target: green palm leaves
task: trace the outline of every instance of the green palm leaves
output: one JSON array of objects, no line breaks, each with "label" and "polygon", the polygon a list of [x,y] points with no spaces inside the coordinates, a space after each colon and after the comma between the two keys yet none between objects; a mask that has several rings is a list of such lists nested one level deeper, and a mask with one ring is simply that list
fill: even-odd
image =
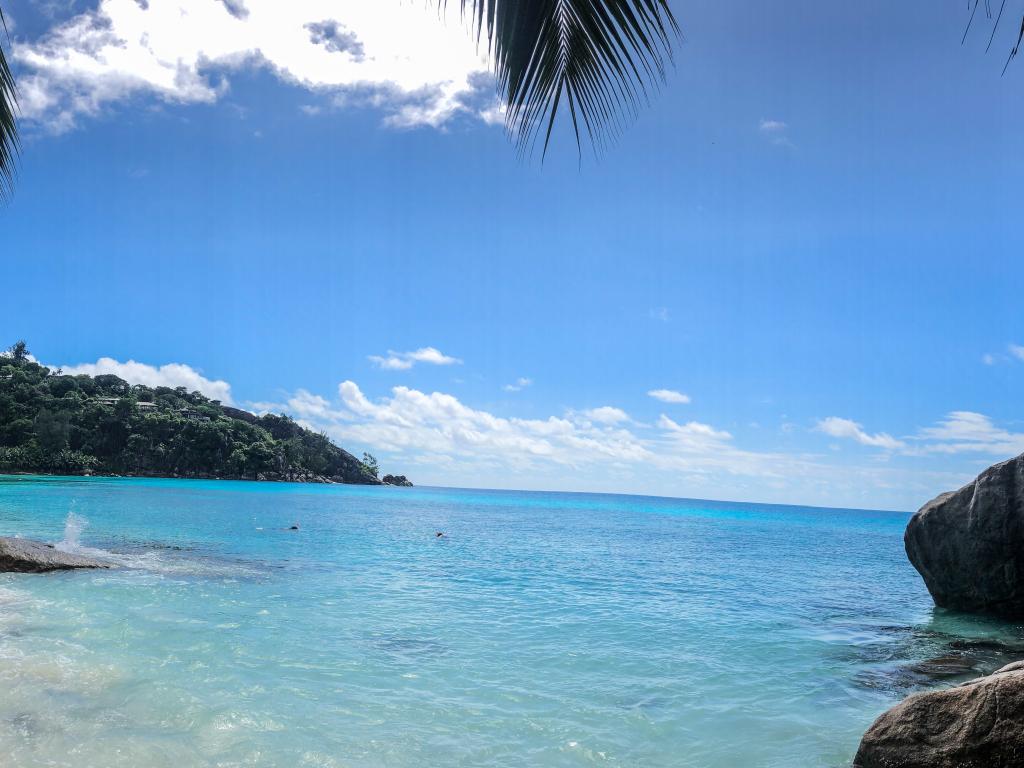
[{"label": "green palm leaves", "polygon": [[[540,135],[546,152],[560,107],[568,111],[579,147],[586,137],[597,150],[605,147],[649,99],[650,91],[663,80],[672,55],[672,41],[680,32],[666,0],[460,0],[464,13],[471,18],[478,37],[486,32],[488,49],[494,59],[500,94],[505,104],[507,126],[521,153],[531,151]],[[16,119],[18,94],[12,73],[0,45],[0,199],[11,193],[19,144]],[[6,34],[6,23],[0,10],[0,24]]]},{"label": "green palm leaves", "polygon": [[507,127],[522,153],[532,149],[541,135],[546,153],[559,107],[567,108],[578,144],[586,137],[598,150],[606,146],[649,99],[650,89],[665,79],[666,64],[672,60],[672,41],[680,32],[666,0],[461,0],[462,11],[471,17],[478,36],[486,32],[489,52],[493,55],[500,93],[505,104]]},{"label": "green palm leaves", "polygon": [[[0,199],[9,195],[12,190],[15,171],[15,160],[18,150],[18,137],[15,116],[17,105],[16,85],[0,44]],[[6,36],[7,29],[2,10],[0,10],[0,24]]]}]

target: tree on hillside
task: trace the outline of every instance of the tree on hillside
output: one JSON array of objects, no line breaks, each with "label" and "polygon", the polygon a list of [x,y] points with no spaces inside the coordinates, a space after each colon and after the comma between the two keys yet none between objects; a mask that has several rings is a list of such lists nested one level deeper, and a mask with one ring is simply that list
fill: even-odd
[{"label": "tree on hillside", "polygon": [[362,464],[366,471],[374,478],[378,478],[379,468],[377,460],[374,456],[364,451],[363,455]]},{"label": "tree on hillside", "polygon": [[159,476],[256,478],[294,480],[329,479],[334,482],[377,483],[376,476],[357,458],[330,441],[326,436],[307,430],[285,415],[257,415],[221,405],[185,388],[133,386],[115,375],[63,375],[32,361],[23,342],[0,354],[0,473],[12,471],[55,472],[77,474],[85,472],[136,473]]},{"label": "tree on hillside", "polygon": [[10,347],[8,351],[9,356],[14,362],[21,363],[27,360],[29,356],[26,342],[24,340],[20,340]]}]

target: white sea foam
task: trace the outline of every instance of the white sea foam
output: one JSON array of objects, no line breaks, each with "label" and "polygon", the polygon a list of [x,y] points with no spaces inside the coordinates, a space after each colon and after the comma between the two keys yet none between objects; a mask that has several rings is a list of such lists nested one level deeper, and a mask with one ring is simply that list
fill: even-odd
[{"label": "white sea foam", "polygon": [[113,563],[121,568],[170,576],[219,578],[234,577],[257,577],[260,573],[258,569],[247,567],[240,563],[223,562],[201,558],[175,556],[165,552],[152,551],[138,552],[115,552],[82,544],[81,537],[90,524],[88,519],[72,511],[68,513],[65,522],[63,540],[54,543],[55,549],[96,558]]},{"label": "white sea foam", "polygon": [[65,520],[64,533],[64,538],[54,546],[58,549],[67,552],[77,552],[81,550],[81,534],[89,524],[87,519],[73,512],[69,512]]}]

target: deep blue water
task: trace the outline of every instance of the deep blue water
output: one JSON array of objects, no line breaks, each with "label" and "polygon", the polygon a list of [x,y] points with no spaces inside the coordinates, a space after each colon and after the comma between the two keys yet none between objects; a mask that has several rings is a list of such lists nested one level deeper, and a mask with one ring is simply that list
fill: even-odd
[{"label": "deep blue water", "polygon": [[[934,683],[918,666],[931,657],[963,651],[963,637],[1017,639],[1017,628],[938,613],[902,549],[907,514],[602,495],[133,479],[0,477],[0,533],[64,541],[107,552],[124,566],[116,571],[0,576],[0,748],[9,766],[148,766],[615,766],[848,766],[863,731],[878,714],[913,689]],[[999,659],[972,656],[979,670]]]}]

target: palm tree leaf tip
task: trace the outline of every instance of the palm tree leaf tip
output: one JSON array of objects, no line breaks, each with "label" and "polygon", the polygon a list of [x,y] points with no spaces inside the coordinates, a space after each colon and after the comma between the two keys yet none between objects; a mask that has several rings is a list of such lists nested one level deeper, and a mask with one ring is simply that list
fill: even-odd
[{"label": "palm tree leaf tip", "polygon": [[[17,109],[17,90],[13,75],[3,50],[3,39],[0,39],[0,200],[12,193],[15,173],[15,162],[19,148],[16,117]],[[0,9],[0,26],[3,30],[3,38],[8,39],[6,21]]]},{"label": "palm tree leaf tip", "polygon": [[479,41],[486,32],[488,51],[493,57],[499,91],[506,105],[506,127],[522,154],[531,150],[543,133],[543,153],[547,152],[559,107],[565,104],[580,149],[585,134],[596,151],[606,147],[650,99],[650,89],[663,83],[673,54],[672,43],[681,32],[666,0],[460,0],[463,13],[473,24]]}]

